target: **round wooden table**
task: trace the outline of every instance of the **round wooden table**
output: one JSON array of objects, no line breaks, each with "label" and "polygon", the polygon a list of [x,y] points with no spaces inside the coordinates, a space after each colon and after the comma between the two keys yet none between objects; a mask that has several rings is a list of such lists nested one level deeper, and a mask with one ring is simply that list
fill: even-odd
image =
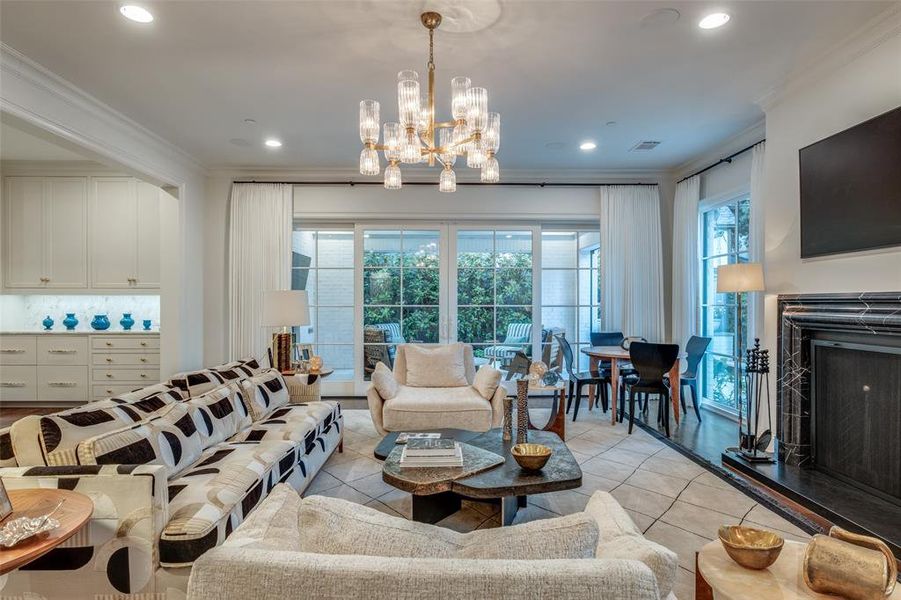
[{"label": "round wooden table", "polygon": [[61,500],[66,500],[52,518],[58,520],[60,524],[56,529],[38,535],[28,539],[11,548],[0,548],[0,576],[27,564],[55,548],[71,537],[83,527],[93,513],[93,502],[88,496],[74,491],[55,489],[36,489],[9,490],[8,494],[12,503],[13,511],[0,525],[23,516],[34,518],[47,514],[54,509]]},{"label": "round wooden table", "polygon": [[324,367],[319,370],[305,373],[295,372],[294,377],[301,383],[305,385],[311,385],[317,381],[317,380],[326,378],[334,372],[333,368]]},{"label": "round wooden table", "polygon": [[[629,351],[624,349],[620,346],[593,346],[580,350],[590,358],[590,370],[596,370],[600,361],[605,360],[611,362],[611,379],[613,390],[611,402],[611,414],[612,422],[615,426],[617,419],[617,409],[619,372],[620,362],[628,362],[630,358]],[[680,418],[680,376],[681,362],[677,359],[669,372],[670,393],[675,421],[678,425]],[[594,386],[589,386],[589,403],[594,396]],[[684,356],[684,353],[680,353],[680,358]]]}]

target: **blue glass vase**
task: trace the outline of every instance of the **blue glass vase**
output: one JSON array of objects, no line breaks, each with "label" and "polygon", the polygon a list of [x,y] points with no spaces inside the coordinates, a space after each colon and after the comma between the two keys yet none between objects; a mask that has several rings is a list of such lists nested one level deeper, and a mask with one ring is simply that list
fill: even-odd
[{"label": "blue glass vase", "polygon": [[70,331],[74,331],[79,322],[74,313],[66,313],[66,318],[62,322],[65,328]]},{"label": "blue glass vase", "polygon": [[151,331],[152,321],[149,319],[145,320],[143,320],[143,330],[146,331]]},{"label": "blue glass vase", "polygon": [[107,330],[110,326],[110,322],[106,314],[99,314],[94,316],[94,317],[90,324],[94,330]]},{"label": "blue glass vase", "polygon": [[123,313],[123,316],[119,323],[125,331],[129,331],[135,323],[134,319],[132,318],[131,313]]},{"label": "blue glass vase", "polygon": [[53,325],[54,325],[54,320],[48,315],[43,319],[42,324],[44,328],[44,330],[49,331],[51,330]]}]

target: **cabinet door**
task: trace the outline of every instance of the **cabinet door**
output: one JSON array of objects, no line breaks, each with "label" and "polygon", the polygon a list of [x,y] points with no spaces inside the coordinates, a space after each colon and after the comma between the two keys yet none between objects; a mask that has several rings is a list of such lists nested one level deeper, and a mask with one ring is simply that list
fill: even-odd
[{"label": "cabinet door", "polygon": [[160,188],[144,182],[137,182],[137,238],[135,286],[141,288],[160,288],[160,253],[161,249],[160,240]]},{"label": "cabinet door", "polygon": [[45,230],[44,247],[46,287],[61,288],[86,288],[88,284],[87,259],[87,206],[86,179],[82,177],[47,177],[44,181],[44,213]]},{"label": "cabinet door", "polygon": [[43,182],[41,177],[7,177],[5,198],[6,244],[6,287],[29,288],[43,287],[45,278],[43,252],[44,223]]},{"label": "cabinet door", "polygon": [[136,181],[131,178],[110,178],[93,178],[94,192],[90,210],[91,232],[91,287],[96,288],[130,288],[136,269]]}]

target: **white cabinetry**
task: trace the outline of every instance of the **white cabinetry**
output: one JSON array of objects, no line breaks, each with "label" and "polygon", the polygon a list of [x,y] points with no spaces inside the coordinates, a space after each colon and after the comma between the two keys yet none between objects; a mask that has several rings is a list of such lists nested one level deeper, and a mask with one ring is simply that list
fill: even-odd
[{"label": "white cabinetry", "polygon": [[7,177],[5,190],[6,286],[12,288],[84,288],[88,287],[87,248],[87,186],[85,177]]}]

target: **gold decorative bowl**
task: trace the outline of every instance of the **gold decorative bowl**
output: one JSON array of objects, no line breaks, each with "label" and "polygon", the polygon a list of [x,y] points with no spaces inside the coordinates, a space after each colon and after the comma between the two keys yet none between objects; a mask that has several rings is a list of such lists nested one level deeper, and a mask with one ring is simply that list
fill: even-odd
[{"label": "gold decorative bowl", "polygon": [[539,444],[527,443],[525,444],[517,444],[512,447],[511,453],[516,461],[522,469],[530,471],[537,471],[542,469],[550,458],[552,451],[549,447]]},{"label": "gold decorative bowl", "polygon": [[771,566],[777,559],[784,545],[784,539],[773,532],[741,526],[720,526],[718,534],[719,538],[728,555],[739,564],[745,568],[760,570]]}]

